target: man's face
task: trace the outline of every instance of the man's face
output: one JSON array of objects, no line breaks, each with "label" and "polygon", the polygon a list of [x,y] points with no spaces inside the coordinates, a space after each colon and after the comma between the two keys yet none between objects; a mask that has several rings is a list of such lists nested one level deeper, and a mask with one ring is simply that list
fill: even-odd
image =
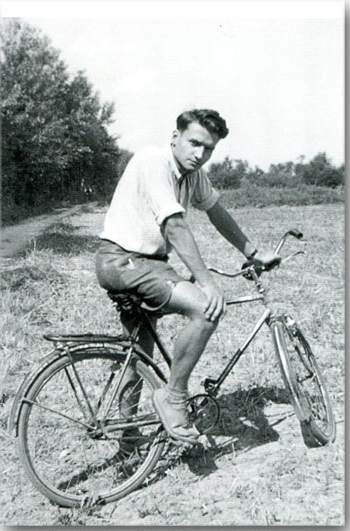
[{"label": "man's face", "polygon": [[193,122],[182,132],[175,130],[173,133],[172,138],[173,154],[179,166],[181,173],[185,173],[198,170],[202,166],[209,160],[219,140],[219,136],[215,133],[211,133],[197,122]]}]

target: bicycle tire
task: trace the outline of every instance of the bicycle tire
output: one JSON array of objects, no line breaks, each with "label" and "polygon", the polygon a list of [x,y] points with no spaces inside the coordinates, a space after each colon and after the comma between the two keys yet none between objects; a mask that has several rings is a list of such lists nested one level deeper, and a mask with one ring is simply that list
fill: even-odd
[{"label": "bicycle tire", "polygon": [[331,404],[325,381],[309,344],[304,335],[293,319],[289,317],[277,320],[271,325],[276,352],[279,362],[283,379],[296,413],[301,425],[302,435],[307,446],[312,447],[323,446],[334,441],[336,436],[336,426]]},{"label": "bicycle tire", "polygon": [[70,356],[58,350],[55,360],[37,375],[22,401],[18,417],[18,446],[20,459],[29,478],[39,491],[56,504],[65,507],[78,507],[109,503],[118,500],[137,488],[150,475],[162,453],[165,441],[164,433],[152,404],[152,392],[159,386],[159,382],[152,371],[139,358],[134,358],[133,367],[141,385],[138,412],[127,419],[119,413],[119,400],[113,400],[111,413],[104,426],[118,426],[118,422],[127,423],[129,432],[125,429],[96,435],[89,427],[91,421],[86,417],[87,404],[74,372],[75,367],[95,414],[101,413],[111,393],[111,386],[106,383],[119,376],[126,359],[125,350],[114,346],[83,345],[71,350]]}]

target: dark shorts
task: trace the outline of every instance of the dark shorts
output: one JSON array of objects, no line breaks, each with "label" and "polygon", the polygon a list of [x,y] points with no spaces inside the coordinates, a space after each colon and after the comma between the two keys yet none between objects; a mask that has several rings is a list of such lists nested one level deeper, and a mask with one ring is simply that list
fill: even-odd
[{"label": "dark shorts", "polygon": [[168,302],[171,296],[172,290],[178,283],[184,281],[168,263],[168,257],[150,257],[136,253],[127,251],[110,241],[106,240],[102,240],[96,258],[96,272],[99,283],[104,289],[118,293],[132,293],[138,296],[143,302],[143,306],[152,311],[158,310]]}]

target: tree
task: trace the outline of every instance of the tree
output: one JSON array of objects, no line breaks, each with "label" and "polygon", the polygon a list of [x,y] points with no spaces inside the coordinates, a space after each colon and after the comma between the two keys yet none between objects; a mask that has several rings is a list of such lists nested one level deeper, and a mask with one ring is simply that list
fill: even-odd
[{"label": "tree", "polygon": [[249,170],[249,166],[247,161],[237,160],[234,161],[227,156],[226,156],[223,162],[217,163],[212,163],[209,169],[208,174],[214,186],[218,188],[233,188],[231,189],[239,188],[241,181],[246,175]]},{"label": "tree", "polygon": [[298,172],[306,184],[321,186],[331,187],[333,188],[344,183],[345,178],[344,165],[343,165],[338,168],[332,165],[331,161],[327,156],[325,152],[320,152],[307,164],[299,165]]},{"label": "tree", "polygon": [[57,117],[57,105],[61,104],[57,95],[63,92],[68,77],[64,65],[58,58],[58,53],[51,49],[46,38],[39,38],[38,33],[19,20],[13,19],[5,26],[3,34],[2,89],[1,111],[2,123],[3,187],[5,193],[9,190],[17,200],[27,199],[29,203],[33,201],[35,190],[44,177],[44,169],[48,167],[54,179],[60,167],[64,168],[67,162],[62,152],[62,141],[64,137],[64,126]]},{"label": "tree", "polygon": [[81,178],[87,179],[90,186],[103,189],[104,180],[115,179],[119,151],[116,140],[107,133],[107,125],[112,121],[113,105],[108,103],[102,105],[83,72],[79,72],[71,80],[64,62],[60,60],[59,52],[52,47],[48,38],[39,31],[20,19],[9,19],[3,24],[2,41],[3,54],[2,61],[2,95],[1,99],[3,194],[15,204],[34,204],[38,201],[64,197],[80,190]]},{"label": "tree", "polygon": [[260,185],[271,187],[291,187],[296,185],[295,172],[295,167],[294,162],[290,161],[285,163],[271,164],[269,167],[269,169],[260,180]]},{"label": "tree", "polygon": [[65,120],[68,136],[70,140],[69,152],[70,160],[70,168],[75,169],[66,176],[65,189],[78,189],[83,179],[89,189],[93,190],[96,195],[105,195],[109,190],[109,182],[114,180],[117,174],[117,165],[120,154],[115,138],[111,137],[106,130],[106,125],[111,123],[114,110],[113,104],[107,103],[101,106],[97,94],[93,93],[92,87],[82,72],[78,72],[70,84],[66,99]]}]

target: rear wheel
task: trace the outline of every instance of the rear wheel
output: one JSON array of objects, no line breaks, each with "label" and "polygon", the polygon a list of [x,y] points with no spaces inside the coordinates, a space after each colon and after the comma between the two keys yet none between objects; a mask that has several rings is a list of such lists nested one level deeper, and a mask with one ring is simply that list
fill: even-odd
[{"label": "rear wheel", "polygon": [[309,446],[316,446],[325,445],[335,440],[336,432],[336,427],[331,405],[325,382],[310,346],[300,329],[291,318],[287,317],[276,321],[271,325],[275,347],[284,381],[297,415],[300,422],[305,443]]},{"label": "rear wheel", "polygon": [[[161,425],[152,405],[152,393],[160,385],[155,376],[143,362],[136,358],[132,362],[134,379],[123,386],[125,376],[115,397],[111,402],[115,381],[120,380],[127,356],[118,347],[89,345],[73,349],[70,355],[59,353],[56,359],[39,374],[27,392],[21,406],[18,421],[18,443],[21,460],[31,480],[38,489],[52,501],[62,506],[70,507],[108,503],[121,498],[139,486],[152,471],[161,455],[164,445],[164,434],[161,430]],[[106,415],[107,405],[111,400],[110,412]]]}]

